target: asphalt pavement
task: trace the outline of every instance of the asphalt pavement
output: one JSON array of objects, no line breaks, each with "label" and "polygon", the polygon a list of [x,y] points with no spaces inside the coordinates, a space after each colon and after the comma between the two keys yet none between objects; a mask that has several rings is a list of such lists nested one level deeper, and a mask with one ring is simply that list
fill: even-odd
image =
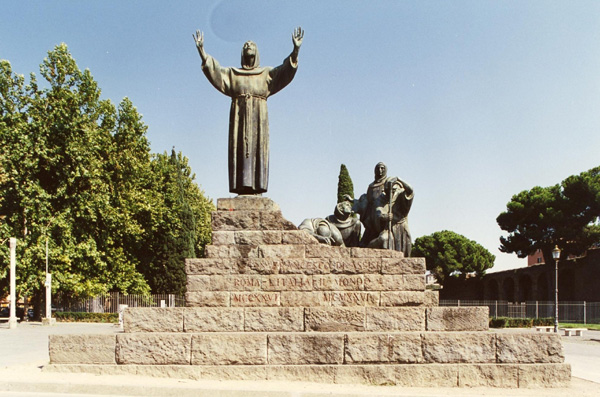
[{"label": "asphalt pavement", "polygon": [[[0,397],[10,396],[21,397],[44,397],[67,396],[71,397],[134,396],[197,397],[201,396],[214,397],[265,397],[378,396],[545,396],[600,396],[600,331],[586,331],[583,336],[562,337],[566,360],[572,367],[572,380],[569,388],[542,389],[455,388],[403,388],[391,386],[339,385],[319,384],[307,382],[203,381],[139,377],[141,376],[102,376],[87,374],[70,374],[42,372],[41,368],[48,363],[48,334],[109,334],[121,332],[119,327],[112,324],[58,323],[54,326],[43,326],[38,322],[20,323],[16,329],[8,329],[7,323],[0,323]],[[534,332],[530,330],[504,329],[493,332]]]}]

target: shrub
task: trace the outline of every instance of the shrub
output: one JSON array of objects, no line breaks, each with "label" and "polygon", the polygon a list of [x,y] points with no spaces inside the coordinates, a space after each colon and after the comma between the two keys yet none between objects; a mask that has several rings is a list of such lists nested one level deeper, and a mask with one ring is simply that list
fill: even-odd
[{"label": "shrub", "polygon": [[57,321],[66,322],[83,322],[106,323],[118,323],[119,316],[118,313],[99,313],[77,312],[57,312],[53,314]]},{"label": "shrub", "polygon": [[500,317],[495,318],[490,318],[489,327],[492,328],[528,328],[533,326],[534,319],[530,318],[518,318]]}]

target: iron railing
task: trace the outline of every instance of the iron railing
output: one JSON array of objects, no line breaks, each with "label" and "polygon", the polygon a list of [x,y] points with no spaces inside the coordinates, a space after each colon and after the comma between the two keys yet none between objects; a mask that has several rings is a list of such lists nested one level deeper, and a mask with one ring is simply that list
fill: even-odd
[{"label": "iron railing", "polygon": [[119,305],[126,305],[129,307],[185,307],[185,297],[173,294],[134,295],[126,295],[115,292],[106,294],[97,296],[73,301],[63,302],[58,301],[54,303],[58,311],[79,312],[110,313],[119,313]]},{"label": "iron railing", "polygon": [[[440,300],[439,306],[488,306],[490,317],[534,318],[554,318],[554,301],[540,301],[512,302],[492,300]],[[600,323],[600,302],[592,302],[580,301],[570,302],[564,301],[559,303],[559,321],[570,323]]]}]

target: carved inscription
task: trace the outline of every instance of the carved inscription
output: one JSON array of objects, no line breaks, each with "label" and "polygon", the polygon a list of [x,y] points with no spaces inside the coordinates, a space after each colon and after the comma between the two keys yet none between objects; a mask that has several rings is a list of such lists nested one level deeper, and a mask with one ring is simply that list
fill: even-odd
[{"label": "carved inscription", "polygon": [[233,284],[234,288],[238,289],[255,288],[260,288],[261,283],[259,279],[255,278],[239,278],[235,277],[234,279],[233,277]]},{"label": "carved inscription", "polygon": [[263,279],[263,290],[277,291],[296,290],[311,290],[311,278],[307,276],[301,275],[285,275],[281,276],[270,276]]},{"label": "carved inscription", "polygon": [[231,306],[279,306],[279,293],[231,293]]},{"label": "carved inscription", "polygon": [[364,290],[364,280],[362,276],[329,275],[321,276],[314,275],[313,278],[313,288],[316,290]]},{"label": "carved inscription", "polygon": [[364,258],[342,259],[336,259],[330,259],[330,264],[331,272],[334,273],[362,274],[367,273],[377,273],[380,271],[381,263],[381,259],[375,258]]},{"label": "carved inscription", "polygon": [[374,306],[378,305],[378,296],[372,293],[362,292],[323,292],[322,299],[326,302],[332,305],[346,305],[363,306],[367,305],[370,306]]}]

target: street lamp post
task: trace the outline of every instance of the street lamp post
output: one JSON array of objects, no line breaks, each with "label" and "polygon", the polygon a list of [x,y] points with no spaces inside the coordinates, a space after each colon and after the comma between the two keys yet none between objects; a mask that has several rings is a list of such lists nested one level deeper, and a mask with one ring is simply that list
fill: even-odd
[{"label": "street lamp post", "polygon": [[554,333],[558,333],[559,320],[558,319],[558,303],[559,305],[558,298],[558,263],[561,251],[556,244],[552,252],[552,256],[555,262],[555,310],[554,329]]}]

